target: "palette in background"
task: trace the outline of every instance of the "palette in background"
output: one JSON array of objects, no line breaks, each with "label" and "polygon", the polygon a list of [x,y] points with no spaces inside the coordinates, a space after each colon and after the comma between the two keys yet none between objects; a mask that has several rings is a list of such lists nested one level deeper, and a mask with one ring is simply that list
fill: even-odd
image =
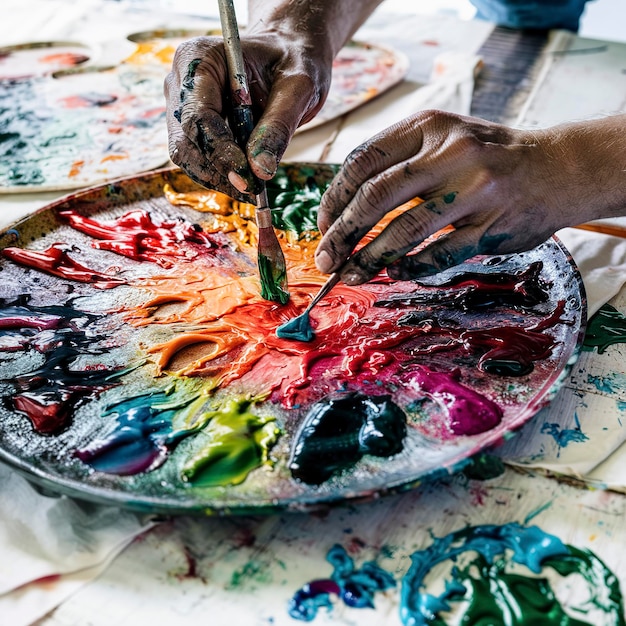
[{"label": "palette in background", "polygon": [[[61,190],[85,187],[130,174],[156,168],[168,162],[163,91],[163,73],[160,68],[144,67],[123,63],[115,67],[94,67],[88,63],[89,49],[77,46],[62,46],[53,42],[44,46],[39,43],[0,49],[0,125],[3,129],[3,140],[0,146],[0,193]],[[16,67],[20,77],[15,76]]]},{"label": "palette in background", "polygon": [[383,276],[362,287],[337,286],[311,315],[317,338],[310,343],[277,339],[275,328],[301,312],[325,280],[312,263],[317,234],[312,230],[318,199],[337,169],[333,165],[285,164],[269,188],[289,269],[291,300],[286,306],[259,298],[253,213],[245,206],[198,187],[176,169],[126,179],[72,195],[19,222],[0,238],[2,282],[0,297],[0,459],[48,487],[72,495],[147,510],[174,512],[258,512],[277,509],[301,509],[408,487],[435,473],[450,471],[479,450],[502,441],[550,401],[577,356],[583,332],[585,308],[580,279],[567,253],[554,239],[522,255],[474,260],[423,283],[394,282]]},{"label": "palette in background", "polygon": [[[407,56],[387,46],[351,40],[338,53],[333,63],[333,76],[328,96],[322,108],[315,118],[299,128],[298,133],[321,125],[351,111],[392,87],[403,79],[408,71],[409,64]],[[221,36],[221,31],[217,29],[204,32],[176,29],[146,31],[129,35],[128,39],[138,44],[136,51],[127,60],[134,63],[163,63],[170,69],[176,48],[183,41],[202,35],[214,35]]]},{"label": "palette in background", "polygon": [[[32,192],[83,188],[156,168],[169,162],[162,81],[170,69],[176,47],[184,40],[203,34],[216,34],[220,31],[199,32],[173,29],[132,34],[127,38],[138,46],[123,62],[113,67],[96,67],[94,50],[80,43],[62,42],[38,42],[0,48],[0,127],[3,131],[0,146],[0,193]],[[311,128],[350,111],[402,80],[408,68],[405,56],[387,48],[351,41],[338,55],[333,67],[333,82],[327,102],[317,117],[302,128]]]}]

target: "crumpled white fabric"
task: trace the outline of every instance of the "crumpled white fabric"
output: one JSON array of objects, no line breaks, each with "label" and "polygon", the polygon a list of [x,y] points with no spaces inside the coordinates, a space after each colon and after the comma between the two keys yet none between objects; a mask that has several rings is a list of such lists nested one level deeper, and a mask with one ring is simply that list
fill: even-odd
[{"label": "crumpled white fabric", "polygon": [[46,495],[9,467],[0,464],[0,600],[0,623],[13,626],[27,625],[43,616],[84,584],[94,579],[132,539],[155,523],[151,520],[115,507],[77,501],[64,496]]},{"label": "crumpled white fabric", "polygon": [[574,228],[569,228],[558,231],[557,236],[565,246],[571,254],[581,274],[586,291],[588,318],[598,311],[600,307],[620,292],[621,288],[626,282],[626,239]]}]

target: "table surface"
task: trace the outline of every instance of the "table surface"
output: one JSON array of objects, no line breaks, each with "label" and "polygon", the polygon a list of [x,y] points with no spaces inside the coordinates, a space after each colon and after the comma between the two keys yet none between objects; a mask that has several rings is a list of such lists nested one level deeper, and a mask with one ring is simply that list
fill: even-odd
[{"label": "table surface", "polygon": [[[376,595],[374,609],[349,608],[333,596],[333,608],[320,610],[316,624],[401,624],[401,582],[411,564],[411,555],[430,546],[436,538],[476,525],[535,525],[569,545],[594,551],[626,589],[626,563],[621,555],[626,545],[626,474],[621,426],[626,408],[626,337],[599,354],[597,350],[585,351],[552,405],[541,412],[512,441],[485,457],[496,471],[453,475],[407,492],[364,503],[338,506],[318,514],[292,514],[259,517],[140,519],[146,530],[98,572],[75,575],[70,592],[56,596],[50,580],[22,589],[11,605],[12,624],[38,623],[42,626],[201,623],[294,624],[286,609],[291,598],[308,581],[330,578],[333,569],[326,556],[336,543],[344,549],[356,568],[373,559],[395,578],[397,585]],[[535,127],[626,110],[626,44],[588,40],[563,32],[523,35],[482,22],[457,20],[446,16],[407,15],[404,20],[377,11],[355,38],[392,46],[410,57],[410,70],[404,82],[362,109],[296,137],[285,159],[339,161],[362,139],[420,106],[442,106],[513,124]],[[4,0],[8,5],[0,29],[0,45],[37,40],[76,40],[99,44],[102,60],[119,61],[132,50],[127,34],[162,27],[194,27],[214,23],[202,17],[179,15],[140,4],[97,0]],[[56,192],[37,194],[6,194],[0,197],[0,226],[6,226],[63,194]],[[443,82],[432,79],[434,60],[446,59],[466,70]],[[626,315],[626,292],[619,283],[607,301]],[[48,614],[37,620],[25,606],[34,596]],[[474,88],[472,71],[478,54],[485,64]],[[604,280],[603,267],[591,262],[588,275]],[[514,80],[507,80],[507,67],[515,66]],[[626,264],[626,253],[612,265]],[[0,595],[0,619],[4,609]]]}]

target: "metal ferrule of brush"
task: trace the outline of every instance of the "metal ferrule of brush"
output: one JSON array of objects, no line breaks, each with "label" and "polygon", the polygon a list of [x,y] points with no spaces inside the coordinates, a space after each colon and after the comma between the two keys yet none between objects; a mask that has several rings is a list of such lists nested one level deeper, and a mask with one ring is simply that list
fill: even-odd
[{"label": "metal ferrule of brush", "polygon": [[255,213],[257,226],[261,229],[272,227],[271,209],[270,209],[265,185],[264,184],[261,191],[256,197],[256,205],[257,207]]}]

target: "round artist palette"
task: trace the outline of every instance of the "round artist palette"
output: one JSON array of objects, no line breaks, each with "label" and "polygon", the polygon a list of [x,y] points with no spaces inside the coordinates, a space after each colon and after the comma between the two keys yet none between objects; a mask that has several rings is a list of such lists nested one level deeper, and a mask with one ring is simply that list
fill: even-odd
[{"label": "round artist palette", "polygon": [[47,191],[82,188],[117,178],[130,172],[137,173],[165,165],[168,161],[165,104],[162,93],[162,72],[158,69],[130,64],[122,64],[115,67],[82,66],[0,83],[0,100],[7,103],[0,115],[6,138],[2,145],[2,158],[0,162],[0,193]]},{"label": "round artist palette", "polygon": [[[414,486],[425,478],[459,468],[474,453],[501,442],[551,400],[576,359],[584,331],[585,303],[580,277],[565,249],[554,239],[527,253],[494,259],[478,258],[423,283],[391,281],[383,276],[362,287],[337,286],[310,315],[317,339],[308,344],[277,339],[274,328],[301,312],[326,279],[313,267],[307,236],[282,242],[289,265],[291,301],[285,306],[260,299],[255,250],[234,234],[207,234],[222,216],[210,214],[221,198],[199,188],[180,171],[168,169],[72,194],[19,222],[0,236],[0,459],[43,486],[73,496],[144,510],[168,513],[216,512],[225,514],[308,509],[350,499],[359,499]],[[312,408],[347,399],[352,394],[365,402],[390,401],[402,417],[400,447],[376,444],[377,453],[354,455],[355,428],[350,410],[347,423],[336,421],[307,441],[313,479],[294,469],[293,456]],[[285,164],[268,190],[282,222],[295,224],[294,199],[308,202],[323,190],[336,170],[329,165]],[[343,465],[320,477],[314,460],[318,453]],[[363,436],[377,439],[376,428]]]}]

